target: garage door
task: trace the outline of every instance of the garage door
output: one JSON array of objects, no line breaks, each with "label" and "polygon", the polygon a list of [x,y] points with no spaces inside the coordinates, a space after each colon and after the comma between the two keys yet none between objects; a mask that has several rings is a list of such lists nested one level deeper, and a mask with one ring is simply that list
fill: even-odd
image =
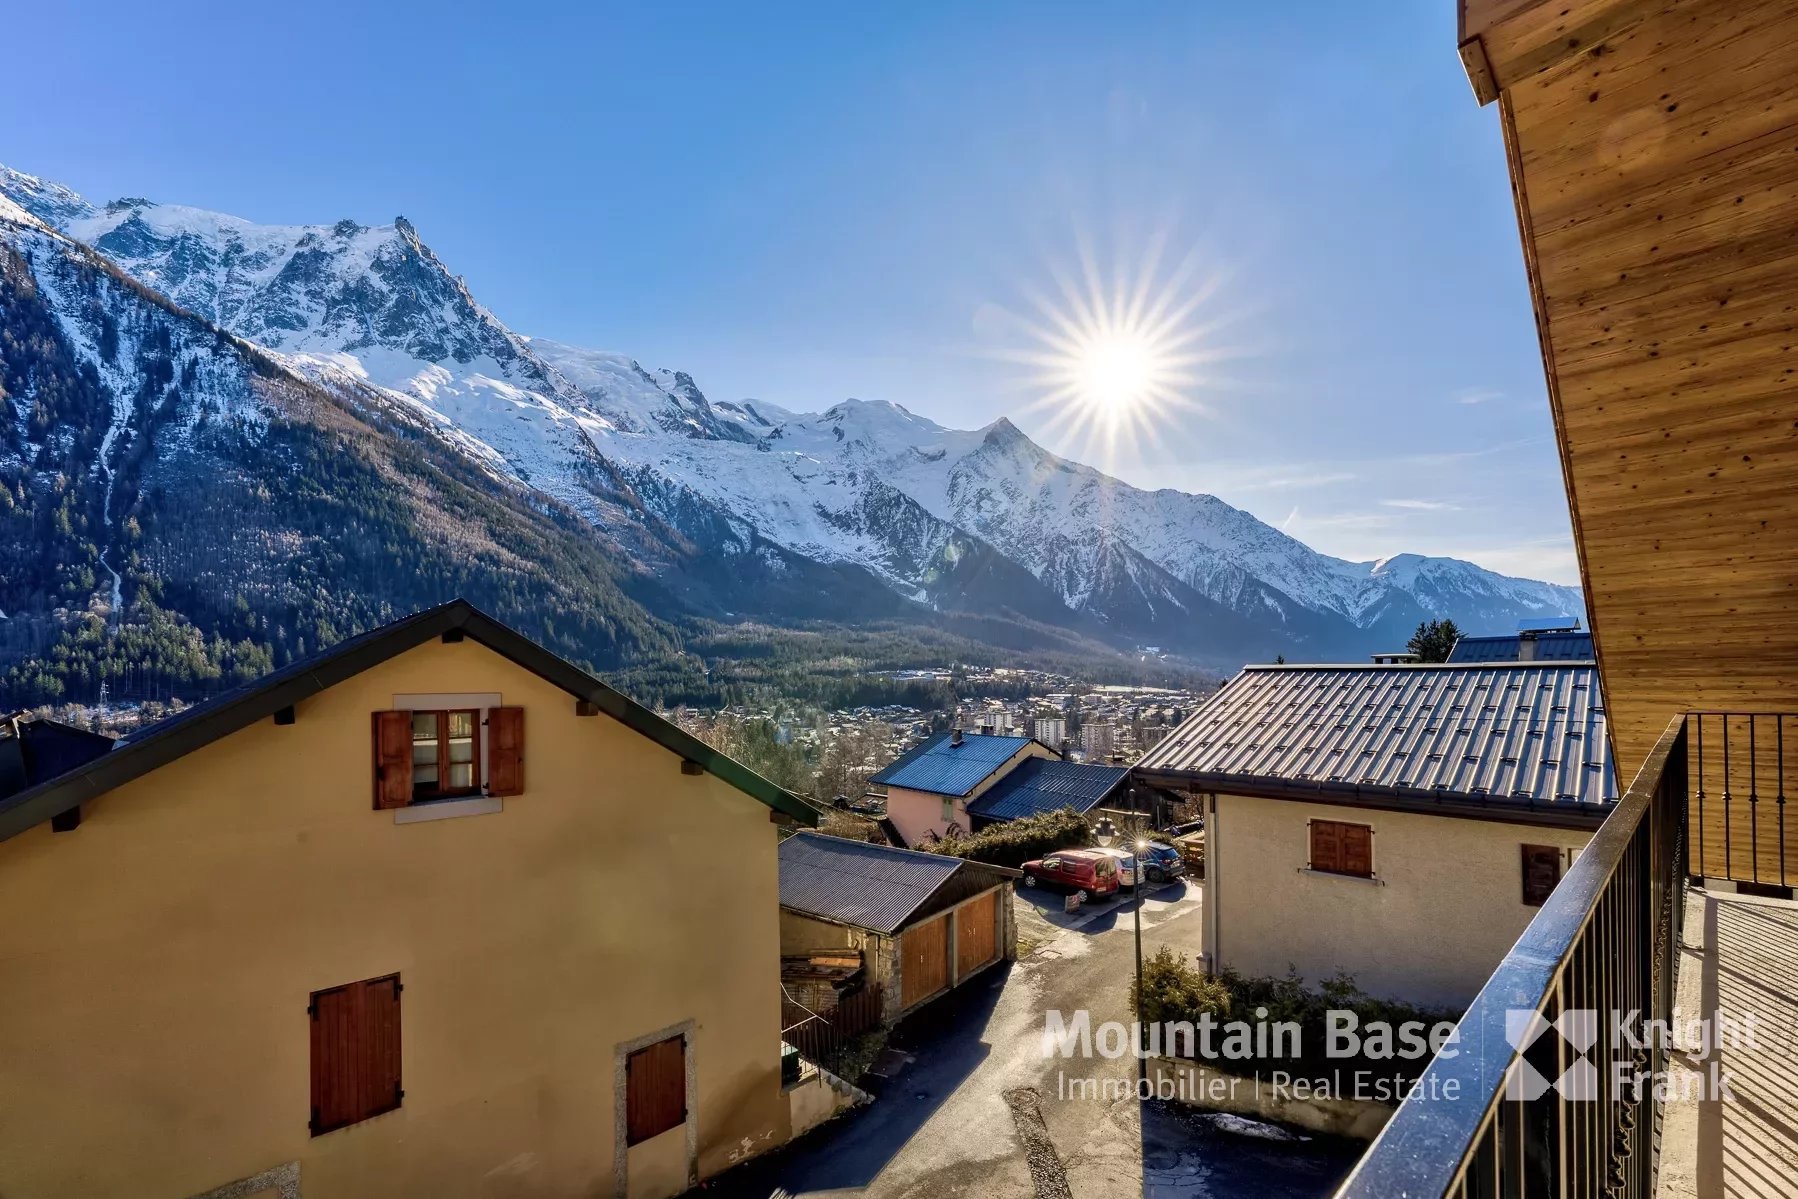
[{"label": "garage door", "polygon": [[997,951],[997,891],[994,890],[970,900],[956,910],[957,977],[962,978],[994,959]]},{"label": "garage door", "polygon": [[902,1003],[907,1008],[945,988],[948,984],[947,933],[948,914],[944,914],[905,932],[901,941],[902,975]]}]

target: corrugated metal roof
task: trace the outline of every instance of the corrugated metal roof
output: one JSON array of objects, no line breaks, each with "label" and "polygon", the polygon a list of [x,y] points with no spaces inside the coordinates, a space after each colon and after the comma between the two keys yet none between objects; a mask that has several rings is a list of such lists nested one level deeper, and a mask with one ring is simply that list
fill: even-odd
[{"label": "corrugated metal roof", "polygon": [[1071,807],[1084,814],[1119,785],[1129,772],[1127,767],[1076,763],[1031,757],[1022,762],[969,805],[968,814],[994,820],[1011,820]]},{"label": "corrugated metal roof", "polygon": [[1593,664],[1533,663],[1529,664],[1247,667],[1140,761],[1137,769],[1432,793],[1439,797],[1474,797],[1484,802],[1606,804],[1618,794],[1597,670]]},{"label": "corrugated metal roof", "polygon": [[1029,737],[964,734],[959,745],[952,744],[950,732],[934,734],[873,776],[871,782],[937,794],[965,796],[1007,760],[1031,741]]},{"label": "corrugated metal roof", "polygon": [[806,914],[891,934],[965,864],[961,859],[855,841],[803,831],[783,841],[779,848],[780,906]]},{"label": "corrugated metal roof", "polygon": [[[1459,639],[1449,655],[1448,662],[1453,664],[1520,661],[1525,639],[1521,634],[1495,636],[1463,637]],[[1539,633],[1530,638],[1532,642],[1531,661],[1594,661],[1593,641],[1590,631]]]}]

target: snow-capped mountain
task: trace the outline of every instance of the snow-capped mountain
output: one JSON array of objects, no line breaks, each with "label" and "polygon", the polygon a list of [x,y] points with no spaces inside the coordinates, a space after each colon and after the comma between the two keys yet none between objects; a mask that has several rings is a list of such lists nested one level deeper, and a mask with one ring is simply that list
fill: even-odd
[{"label": "snow-capped mountain", "polygon": [[[433,435],[501,486],[532,490],[582,515],[605,539],[651,558],[674,542],[701,556],[785,573],[818,568],[838,588],[856,582],[856,602],[829,605],[843,622],[906,609],[1004,614],[1122,643],[1155,643],[1222,664],[1271,655],[1342,657],[1393,647],[1423,617],[1448,615],[1469,630],[1507,630],[1517,617],[1582,611],[1578,590],[1498,575],[1458,560],[1407,555],[1357,564],[1323,555],[1213,496],[1139,489],[1046,451],[1005,419],[979,431],[950,430],[892,403],[848,400],[821,413],[797,413],[758,400],[711,402],[687,373],[646,369],[632,358],[515,334],[479,304],[402,217],[390,225],[263,226],[203,210],[125,199],[98,208],[64,187],[0,168],[0,196],[105,256],[135,279],[196,315],[272,352],[283,368],[380,406]],[[891,599],[872,603],[863,578],[878,580]],[[652,573],[668,570],[664,553],[638,565]]]}]

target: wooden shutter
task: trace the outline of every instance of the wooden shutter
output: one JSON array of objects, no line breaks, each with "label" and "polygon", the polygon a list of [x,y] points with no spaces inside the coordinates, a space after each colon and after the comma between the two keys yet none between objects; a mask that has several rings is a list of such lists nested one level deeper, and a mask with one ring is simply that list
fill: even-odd
[{"label": "wooden shutter", "polygon": [[626,1085],[627,1145],[634,1145],[683,1124],[686,1119],[686,1077],[684,1036],[677,1035],[631,1053],[627,1058]]},{"label": "wooden shutter", "polygon": [[393,975],[318,991],[311,997],[311,1131],[314,1137],[399,1107],[403,1098],[400,1076],[400,979]]},{"label": "wooden shutter", "polygon": [[1310,825],[1310,869],[1317,871],[1341,872],[1341,850],[1340,825],[1331,821],[1312,821]]},{"label": "wooden shutter", "polygon": [[1341,872],[1345,874],[1372,878],[1371,826],[1356,824],[1343,824],[1340,835],[1342,850]]},{"label": "wooden shutter", "polygon": [[1521,845],[1522,887],[1522,902],[1529,906],[1542,906],[1561,879],[1561,851],[1557,846]]},{"label": "wooden shutter", "polygon": [[1310,822],[1310,870],[1363,877],[1372,877],[1371,826],[1334,821],[1317,820]]},{"label": "wooden shutter", "polygon": [[488,712],[488,776],[487,793],[493,796],[510,796],[522,793],[524,786],[524,713],[522,707],[497,707]]},{"label": "wooden shutter", "polygon": [[380,809],[405,807],[411,802],[413,786],[412,769],[412,715],[409,711],[389,710],[374,712],[372,722],[374,807]]}]

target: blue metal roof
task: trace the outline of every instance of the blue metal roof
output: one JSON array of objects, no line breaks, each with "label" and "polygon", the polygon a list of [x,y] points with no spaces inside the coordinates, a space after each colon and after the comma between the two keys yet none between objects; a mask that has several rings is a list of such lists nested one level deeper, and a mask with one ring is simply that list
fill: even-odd
[{"label": "blue metal roof", "polygon": [[959,744],[952,744],[950,732],[934,734],[873,776],[869,782],[938,794],[964,797],[1033,739],[1028,737],[964,734]]},{"label": "blue metal roof", "polygon": [[891,934],[965,864],[961,859],[856,841],[802,831],[782,842],[778,850],[780,905],[793,911]]},{"label": "blue metal roof", "polygon": [[969,805],[969,815],[992,820],[1013,820],[1070,807],[1084,814],[1120,785],[1129,772],[1127,767],[1085,764],[1030,757],[1022,762]]},{"label": "blue metal roof", "polygon": [[1619,794],[1596,666],[1590,663],[1523,662],[1519,663],[1358,666],[1249,667],[1236,676],[1139,762],[1138,770],[1209,776],[1209,785],[1227,785],[1228,776],[1315,785],[1344,785],[1395,792],[1421,792],[1440,798],[1470,797],[1489,803],[1605,805]]},{"label": "blue metal roof", "polygon": [[[1594,661],[1593,637],[1589,631],[1561,631],[1526,636],[1518,634],[1459,638],[1447,660],[1452,664],[1490,662],[1539,661]],[[1527,657],[1524,648],[1526,641],[1531,644]]]}]

